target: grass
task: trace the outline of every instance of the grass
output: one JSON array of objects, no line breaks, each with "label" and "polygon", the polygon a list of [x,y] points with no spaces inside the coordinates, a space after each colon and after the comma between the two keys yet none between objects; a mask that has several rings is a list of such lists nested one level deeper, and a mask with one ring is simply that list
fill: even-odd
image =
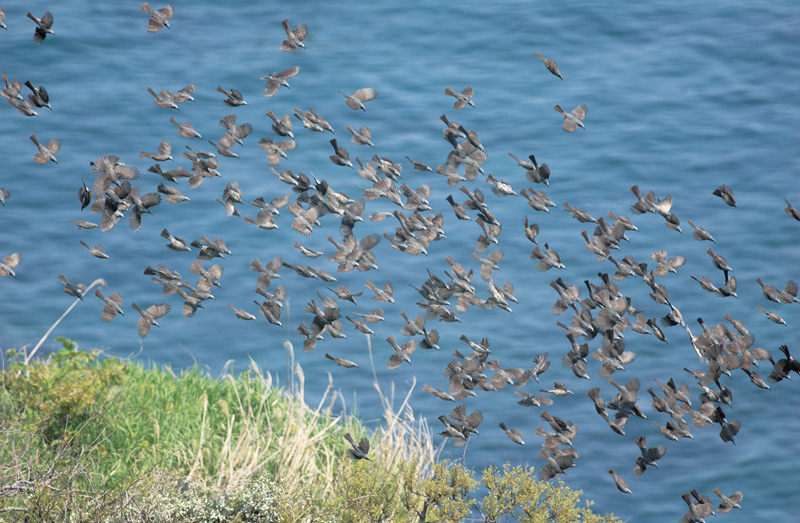
[{"label": "grass", "polygon": [[[305,404],[303,368],[293,363],[293,346],[286,341],[290,388],[281,388],[251,361],[247,369],[213,378],[197,366],[176,373],[169,366],[156,366],[104,356],[100,351],[81,351],[72,340],[57,338],[64,346],[58,352],[35,359],[23,352],[9,351],[5,367],[0,373],[0,518],[24,521],[280,522],[497,521],[613,523],[619,519],[592,513],[589,502],[579,507],[581,493],[558,483],[537,482],[533,468],[485,468],[480,482],[464,465],[440,462],[427,423],[416,420],[408,403],[411,391],[395,407],[394,386],[387,396],[374,381],[384,412],[379,428],[369,431],[354,415],[345,415],[343,401],[331,382],[317,407]],[[365,434],[370,440],[369,461],[348,459],[347,431],[358,440]]]},{"label": "grass", "polygon": [[[82,352],[69,340],[60,339],[65,348],[45,358],[25,363],[26,355],[9,352],[10,363],[2,373],[0,404],[3,435],[7,444],[0,446],[0,465],[2,485],[18,485],[22,478],[49,476],[50,484],[63,477],[70,477],[70,486],[88,499],[102,491],[120,493],[138,489],[155,478],[175,480],[185,487],[222,492],[239,489],[264,477],[273,478],[283,493],[303,492],[308,498],[322,501],[332,497],[338,479],[351,467],[343,434],[350,431],[357,439],[369,433],[356,417],[332,413],[339,394],[330,386],[316,409],[304,403],[304,374],[298,365],[293,370],[294,391],[277,388],[271,376],[253,364],[238,374],[227,372],[217,380],[195,366],[176,374],[170,367],[149,366],[102,356],[98,351]],[[371,435],[371,458],[374,465],[395,476],[410,457],[414,457],[420,474],[426,474],[437,455],[427,425],[415,421],[406,396],[398,411],[376,385],[385,413],[383,425]],[[12,511],[25,506],[26,490],[11,488],[0,494],[0,510]],[[20,464],[33,458],[49,465],[32,470]],[[77,471],[69,464],[78,463],[87,468]]]}]

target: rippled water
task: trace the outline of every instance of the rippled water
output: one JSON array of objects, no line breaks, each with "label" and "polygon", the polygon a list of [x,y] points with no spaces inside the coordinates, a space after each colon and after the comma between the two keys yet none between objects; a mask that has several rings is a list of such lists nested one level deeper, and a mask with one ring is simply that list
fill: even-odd
[{"label": "rippled water", "polygon": [[[725,381],[734,391],[734,408],[727,416],[743,421],[736,445],[722,443],[714,428],[694,429],[695,441],[666,442],[650,421],[632,419],[625,438],[612,433],[594,412],[585,391],[597,385],[607,399],[615,390],[597,376],[598,362],[589,360],[590,381],[580,381],[557,363],[570,346],[549,310],[556,296],[548,284],[558,276],[575,285],[615,268],[587,253],[579,233],[591,229],[575,221],[559,206],[565,200],[597,217],[610,211],[632,217],[639,228],[620,251],[643,262],[655,249],[686,256],[688,264],[662,280],[694,332],[698,315],[713,326],[727,313],[745,321],[760,345],[774,351],[784,342],[798,353],[798,304],[777,306],[763,298],[755,278],[777,285],[800,278],[800,224],[785,216],[783,196],[800,208],[797,86],[800,82],[797,31],[800,11],[789,3],[613,3],[573,5],[525,2],[404,5],[394,2],[285,2],[278,6],[206,1],[178,3],[171,30],[146,34],[147,16],[135,7],[71,2],[5,5],[8,31],[0,34],[0,69],[10,76],[47,86],[54,109],[26,119],[6,104],[0,124],[0,186],[13,193],[0,212],[0,256],[21,252],[17,277],[0,280],[0,345],[5,349],[34,343],[71,302],[57,276],[87,283],[100,276],[124,296],[125,316],[105,325],[99,318],[101,303],[93,296],[74,310],[53,333],[109,352],[184,368],[196,360],[216,374],[229,359],[241,370],[251,359],[284,378],[286,331],[262,321],[245,323],[235,318],[226,301],[255,313],[251,261],[279,256],[335,273],[333,261],[305,259],[292,245],[299,239],[310,248],[331,253],[327,235],[338,237],[338,223],[330,217],[306,240],[291,230],[288,211],[278,218],[279,230],[266,232],[226,216],[217,202],[226,182],[239,181],[247,201],[286,194],[288,189],[270,171],[256,140],[271,133],[265,113],[313,109],[333,124],[339,143],[366,162],[374,152],[404,164],[403,180],[413,187],[430,184],[432,206],[444,214],[447,239],[430,245],[428,258],[399,253],[385,240],[375,248],[379,272],[335,274],[356,292],[368,280],[394,282],[396,305],[385,304],[386,322],[378,325],[372,347],[380,382],[405,393],[416,376],[411,405],[430,421],[454,407],[422,392],[422,383],[446,389],[442,372],[453,349],[466,350],[458,336],[490,337],[493,354],[506,368],[528,366],[533,355],[548,350],[553,365],[542,381],[563,380],[576,394],[557,400],[547,411],[578,424],[578,465],[564,479],[596,502],[595,508],[638,521],[677,521],[686,509],[679,495],[693,487],[710,496],[712,487],[744,491],[743,511],[720,516],[729,521],[787,521],[798,498],[798,380],[777,383],[770,392],[755,388],[740,371]],[[434,166],[443,162],[451,146],[441,138],[441,113],[477,131],[490,156],[483,168],[519,190],[530,185],[507,152],[523,157],[533,153],[552,169],[550,197],[560,208],[536,214],[521,198],[497,198],[482,179],[468,185],[483,189],[490,207],[505,226],[499,242],[506,254],[495,280],[514,282],[519,302],[511,313],[470,308],[456,324],[428,322],[441,333],[441,352],[418,352],[397,371],[385,370],[389,334],[401,339],[399,310],[416,316],[417,287],[430,271],[442,277],[447,255],[478,270],[470,257],[479,229],[473,222],[456,221],[444,198],[461,195],[441,177],[412,170],[404,155]],[[78,231],[70,220],[98,218],[80,210],[76,195],[81,178],[93,179],[88,162],[110,153],[145,172],[150,163],[137,157],[169,138],[176,159],[186,143],[197,149],[223,133],[216,121],[233,112],[256,128],[235,159],[221,159],[222,179],[207,180],[196,191],[179,184],[192,202],[158,205],[135,234],[122,222],[110,232]],[[483,409],[485,422],[467,447],[466,463],[478,467],[505,460],[541,466],[538,409],[519,408],[509,388],[467,400],[467,410]],[[193,319],[182,318],[177,297],[164,297],[141,271],[160,262],[186,276],[194,255],[169,251],[159,233],[165,227],[185,239],[222,236],[234,254],[224,260],[223,286]],[[346,398],[367,420],[379,417],[365,338],[350,329],[346,340],[326,339],[312,353],[298,355],[312,400],[320,397],[330,372]],[[700,368],[684,330],[667,329],[668,344],[627,331],[627,347],[639,356],[616,380],[641,379],[641,402],[651,420],[666,421],[644,400],[654,379],[692,382],[682,368]],[[364,184],[355,172],[329,163],[331,136],[308,132],[294,120],[299,147],[279,167],[316,175],[355,198]],[[687,218],[711,232],[739,281],[739,299],[722,299],[702,291],[689,275],[721,279],[701,244],[690,237]],[[632,184],[662,197],[671,194],[685,234],[666,229],[657,215],[632,216]],[[320,284],[285,270],[289,339],[299,348],[302,339],[293,333]],[[556,248],[568,270],[537,273],[520,226],[523,213],[541,225],[540,240]],[[640,434],[669,450],[657,469],[636,480],[630,476]],[[167,301],[174,309],[140,344],[132,301],[143,305]],[[155,107],[146,88],[175,90],[194,83],[196,102],[181,104],[179,112]],[[283,18],[310,26],[305,51],[279,52]],[[62,140],[58,166],[33,164],[31,134]],[[650,300],[642,282],[629,279],[619,286],[648,317],[664,316],[666,309]],[[302,72],[273,98],[263,98],[261,76],[297,65]],[[553,104],[570,108],[587,103],[586,130],[565,134]],[[27,9],[38,15],[48,7],[55,16],[54,35],[35,48]],[[371,86],[381,93],[363,112],[352,112],[338,93]],[[473,86],[475,107],[455,112],[443,89]],[[251,105],[233,110],[223,104],[216,85],[239,88]],[[369,126],[377,150],[351,145],[346,126]],[[177,136],[169,117],[191,121],[205,139],[190,141]],[[739,209],[729,208],[710,193],[723,182],[734,189]],[[356,236],[393,231],[395,221],[358,224]],[[516,447],[496,426],[501,421],[521,430],[528,446]],[[627,480],[635,496],[620,495],[606,472],[612,466]],[[565,80],[551,76],[534,55],[535,50],[557,61]],[[325,352],[355,360],[361,369],[341,369],[322,357]],[[341,305],[346,315],[379,307],[365,292],[357,306]],[[112,259],[95,260],[77,241],[103,245]],[[758,304],[781,315],[790,326],[774,325],[754,309]],[[147,172],[136,184],[153,192],[160,179]],[[395,209],[385,199],[368,202],[367,211]],[[445,455],[462,456],[448,444]],[[164,168],[189,164],[181,158]]]}]

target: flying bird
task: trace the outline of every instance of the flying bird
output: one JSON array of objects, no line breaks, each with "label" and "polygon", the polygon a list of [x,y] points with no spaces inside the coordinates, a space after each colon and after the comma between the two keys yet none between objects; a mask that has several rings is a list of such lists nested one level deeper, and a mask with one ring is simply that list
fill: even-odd
[{"label": "flying bird", "polygon": [[281,50],[287,52],[294,50],[298,47],[305,48],[305,46],[302,41],[308,36],[308,26],[304,23],[299,24],[296,28],[292,30],[290,25],[288,19],[284,19],[281,23],[287,35],[287,39],[283,41],[279,48]]},{"label": "flying bird", "polygon": [[165,25],[170,30],[169,18],[170,20],[174,14],[174,10],[173,6],[169,5],[157,10],[158,11],[152,9],[146,1],[139,8],[151,16],[146,29],[151,33],[155,33],[162,29]]},{"label": "flying bird", "polygon": [[366,111],[364,104],[366,102],[374,100],[378,95],[378,91],[373,88],[363,88],[355,91],[351,96],[341,91],[337,91],[346,98],[346,103],[351,109],[356,110],[360,109]]},{"label": "flying bird", "polygon": [[554,105],[554,110],[562,114],[565,118],[562,128],[567,132],[571,133],[575,131],[577,127],[585,128],[583,122],[583,120],[586,116],[588,109],[584,103],[573,109],[571,114],[566,112],[558,105]]},{"label": "flying bird", "polygon": [[51,12],[47,11],[42,17],[41,19],[37,18],[29,12],[27,13],[27,17],[33,20],[37,25],[33,38],[33,40],[36,45],[40,45],[45,39],[48,34],[55,34],[52,29],[53,21],[53,16]]},{"label": "flying bird", "polygon": [[534,54],[543,62],[546,67],[553,75],[558,77],[563,80],[563,78],[555,61],[549,58],[544,58],[539,51]]}]

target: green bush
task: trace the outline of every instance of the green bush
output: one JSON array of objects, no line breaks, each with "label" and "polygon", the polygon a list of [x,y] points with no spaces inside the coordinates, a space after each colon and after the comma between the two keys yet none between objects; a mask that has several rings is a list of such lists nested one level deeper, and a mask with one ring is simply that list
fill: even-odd
[{"label": "green bush", "polygon": [[271,377],[254,366],[242,373],[213,379],[195,366],[176,375],[169,367],[148,366],[105,357],[98,351],[80,352],[72,341],[61,338],[63,350],[26,365],[22,355],[9,351],[10,362],[0,375],[0,518],[11,515],[26,521],[277,522],[426,522],[493,521],[613,523],[618,519],[593,513],[588,502],[581,505],[581,491],[572,491],[562,483],[536,481],[532,467],[486,467],[479,483],[473,471],[459,464],[436,462],[430,432],[416,427],[406,400],[397,412],[378,389],[384,408],[384,425],[371,435],[370,461],[348,459],[344,432],[360,435],[368,433],[356,418],[332,415],[331,406],[312,409],[303,402],[301,368],[295,370],[300,386],[292,394],[272,386]]}]

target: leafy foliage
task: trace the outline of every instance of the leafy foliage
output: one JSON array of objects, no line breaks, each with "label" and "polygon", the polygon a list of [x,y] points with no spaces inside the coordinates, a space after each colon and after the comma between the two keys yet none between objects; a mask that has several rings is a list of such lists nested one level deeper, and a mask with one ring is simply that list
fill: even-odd
[{"label": "leafy foliage", "polygon": [[303,402],[301,369],[297,366],[294,378],[301,384],[291,394],[272,385],[271,377],[254,366],[244,372],[215,379],[195,367],[176,375],[167,367],[149,367],[103,356],[100,351],[83,352],[69,339],[59,338],[64,347],[54,354],[26,365],[23,355],[9,350],[9,363],[0,375],[0,519],[6,513],[31,521],[64,521],[306,522],[426,522],[491,521],[612,523],[617,518],[593,514],[588,503],[580,507],[580,494],[559,483],[538,483],[531,467],[487,467],[478,482],[473,471],[461,465],[434,461],[429,431],[414,428],[414,419],[407,407],[408,397],[398,411],[378,389],[384,408],[384,426],[371,437],[370,460],[349,460],[343,433],[366,434],[364,427],[354,417],[333,416],[330,407],[313,409]]}]

